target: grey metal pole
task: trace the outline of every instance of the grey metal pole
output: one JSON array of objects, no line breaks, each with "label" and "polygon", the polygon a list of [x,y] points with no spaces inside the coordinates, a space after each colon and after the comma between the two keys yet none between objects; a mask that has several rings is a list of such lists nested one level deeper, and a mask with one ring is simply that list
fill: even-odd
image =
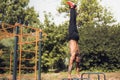
[{"label": "grey metal pole", "polygon": [[40,36],[39,47],[39,61],[38,65],[39,63],[38,68],[39,68],[38,75],[38,80],[41,80],[41,59],[42,49],[41,51],[42,45],[42,32],[40,32]]},{"label": "grey metal pole", "polygon": [[14,51],[14,58],[13,71],[13,80],[18,80],[16,79],[17,73],[17,62],[18,52],[17,54],[18,46],[18,38],[17,34],[19,33],[19,27],[17,25],[16,30],[15,42]]}]

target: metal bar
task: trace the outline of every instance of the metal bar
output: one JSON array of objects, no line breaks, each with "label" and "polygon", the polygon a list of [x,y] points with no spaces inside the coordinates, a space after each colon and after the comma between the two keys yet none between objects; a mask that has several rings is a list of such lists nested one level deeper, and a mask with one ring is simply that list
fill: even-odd
[{"label": "metal bar", "polygon": [[22,66],[21,69],[34,69],[34,67],[26,67]]},{"label": "metal bar", "polygon": [[85,79],[90,80],[89,76],[92,74],[94,74],[98,75],[98,80],[100,80],[100,75],[101,73],[104,77],[104,80],[106,80],[106,77],[104,73],[100,72],[85,72],[87,73],[82,73],[81,76],[81,80],[84,80],[84,75],[87,74],[88,74],[88,78]]},{"label": "metal bar", "polygon": [[90,74],[88,74],[88,80],[90,80]]},{"label": "metal bar", "polygon": [[[7,25],[6,23],[2,23],[2,28],[1,30],[0,28],[0,31],[3,30],[3,28],[6,29],[15,28],[15,26],[13,25]],[[4,25],[10,26],[5,28]]]},{"label": "metal bar", "polygon": [[31,41],[27,42],[29,41],[23,42],[18,43],[20,44],[32,44],[36,43],[36,41],[38,42],[40,40],[35,40],[35,41]]},{"label": "metal bar", "polygon": [[6,67],[0,67],[0,69],[7,70],[11,69],[10,68]]},{"label": "metal bar", "polygon": [[81,80],[83,80],[84,73],[82,73],[81,76]]},{"label": "metal bar", "polygon": [[38,68],[39,68],[38,75],[38,80],[41,80],[41,59],[42,49],[41,51],[42,45],[42,39],[41,41],[42,37],[42,32],[40,32],[40,36],[39,47],[39,61],[38,65],[39,63]]},{"label": "metal bar", "polygon": [[[19,79],[21,80],[21,63],[22,51],[22,44],[20,44],[20,48],[19,59]],[[22,33],[23,35],[22,31],[22,27],[20,27],[20,36],[19,37],[21,43],[22,41]]]},{"label": "metal bar", "polygon": [[35,58],[30,59],[22,58],[21,59],[22,61],[26,61],[24,60],[31,61],[29,60],[34,61]]},{"label": "metal bar", "polygon": [[[13,66],[14,64],[13,69],[13,80],[16,80],[17,72],[17,62],[18,52],[17,54],[18,47],[18,43],[17,45],[18,41],[18,36],[15,36],[15,41],[14,54],[14,62]],[[19,32],[19,27],[17,25],[16,30],[16,34],[20,33]]]},{"label": "metal bar", "polygon": [[[32,52],[35,53],[35,50],[22,50],[22,52]],[[24,54],[25,54],[26,53],[24,53]]]},{"label": "metal bar", "polygon": [[37,80],[37,59],[38,47],[38,36],[37,38],[38,32],[36,30],[36,38],[35,51],[35,80]]},{"label": "metal bar", "polygon": [[106,77],[104,73],[102,73],[104,76],[104,80],[106,80]]},{"label": "metal bar", "polygon": [[100,80],[100,76],[101,75],[97,74],[98,76],[98,80]]},{"label": "metal bar", "polygon": [[10,54],[10,73],[11,75],[12,65],[12,51]]}]

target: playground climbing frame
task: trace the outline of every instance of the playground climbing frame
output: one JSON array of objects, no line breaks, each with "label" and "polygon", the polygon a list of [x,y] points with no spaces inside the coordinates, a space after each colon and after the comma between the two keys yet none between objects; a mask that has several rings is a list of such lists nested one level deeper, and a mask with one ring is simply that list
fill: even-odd
[{"label": "playground climbing frame", "polygon": [[[10,54],[9,60],[10,60],[9,68],[3,67],[0,67],[0,69],[8,70],[9,69],[9,74],[11,75],[12,72],[11,72],[13,68],[13,77],[10,77],[10,80],[20,80],[22,79],[22,75],[21,75],[24,70],[34,71],[34,80],[40,80],[41,78],[41,67],[40,69],[41,63],[41,50],[42,34],[42,30],[38,28],[34,28],[29,26],[27,26],[17,23],[14,25],[12,25],[4,23],[0,23],[0,40],[3,39],[9,38],[12,37],[16,38],[14,39],[15,44],[14,49],[14,58],[13,60],[13,54]],[[29,62],[33,62],[33,65],[32,66],[28,64],[29,65],[23,66],[25,65],[24,63],[25,61]],[[28,57],[26,56],[25,58],[25,53],[26,55],[30,55],[33,57]],[[37,78],[37,71],[39,72]],[[24,47],[27,46],[27,48]],[[32,47],[32,48],[30,47],[31,45]],[[12,61],[14,60],[14,62]],[[13,67],[12,65],[13,63]]]}]

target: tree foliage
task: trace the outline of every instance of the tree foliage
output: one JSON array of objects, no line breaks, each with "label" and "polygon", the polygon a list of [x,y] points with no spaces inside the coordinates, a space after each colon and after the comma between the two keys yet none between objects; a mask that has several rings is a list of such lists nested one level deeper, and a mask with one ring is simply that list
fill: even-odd
[{"label": "tree foliage", "polygon": [[30,24],[31,25],[36,24],[34,23],[40,24],[39,20],[38,19],[38,15],[35,11],[33,7],[30,7],[28,6],[29,0],[0,0],[0,21],[8,23],[13,24],[17,22],[21,23],[24,24],[22,23],[26,24]]},{"label": "tree foliage", "polygon": [[[50,15],[46,14],[45,15],[44,25],[45,29],[44,30],[47,34],[47,38],[43,45],[43,49],[42,60],[43,66],[42,66],[43,68],[46,67],[49,69],[50,67],[50,69],[54,69],[59,68],[60,70],[60,65],[61,67],[61,68],[65,66],[61,66],[62,65],[64,65],[64,58],[66,57],[66,52],[68,51],[66,47],[66,38],[67,30],[66,32],[67,27],[64,23],[64,27],[60,25],[58,26],[57,27],[54,23],[50,22],[50,17],[51,19]],[[59,61],[63,61],[63,62],[60,63]]]}]

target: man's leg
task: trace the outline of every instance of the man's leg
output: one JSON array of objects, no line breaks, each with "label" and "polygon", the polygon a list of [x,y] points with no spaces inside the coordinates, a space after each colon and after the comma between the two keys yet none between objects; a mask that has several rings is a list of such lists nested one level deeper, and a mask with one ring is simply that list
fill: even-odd
[{"label": "man's leg", "polygon": [[73,8],[71,8],[70,11],[70,15],[69,28],[69,36],[71,36],[74,32],[78,33],[76,23],[76,10]]},{"label": "man's leg", "polygon": [[70,54],[71,56],[70,57],[68,69],[68,78],[71,78],[71,74],[73,63],[75,59],[76,53],[77,45],[75,40],[70,40],[69,42]]},{"label": "man's leg", "polygon": [[77,77],[80,78],[79,72],[80,70],[80,64],[79,66],[80,62],[80,52],[79,47],[77,42],[77,49],[75,61],[76,61],[76,67]]},{"label": "man's leg", "polygon": [[76,70],[77,74],[76,72],[78,78],[80,78],[79,72],[80,70],[80,64],[79,66],[80,62],[80,56],[78,56],[80,55],[76,56]]}]

